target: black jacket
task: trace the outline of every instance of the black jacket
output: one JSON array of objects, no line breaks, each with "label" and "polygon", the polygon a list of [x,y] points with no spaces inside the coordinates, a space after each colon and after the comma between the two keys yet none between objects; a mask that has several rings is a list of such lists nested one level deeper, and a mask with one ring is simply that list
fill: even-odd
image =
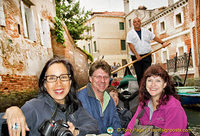
[{"label": "black jacket", "polygon": [[[26,102],[21,108],[26,118],[26,121],[30,130],[29,135],[30,136],[38,136],[40,135],[40,131],[39,133],[38,128],[43,121],[46,120],[50,120],[56,108],[56,104],[52,98],[48,95],[41,95],[37,98],[31,99],[32,100]],[[67,111],[63,112],[59,109],[57,109],[57,113],[55,119],[55,121],[59,120],[69,121],[73,123],[75,127],[79,129],[79,136],[83,136],[87,134],[97,134],[99,133],[97,121],[92,117],[90,115],[84,108],[80,106],[76,111],[68,116],[68,117],[65,116]],[[66,118],[67,118],[69,119],[67,120]]]},{"label": "black jacket", "polygon": [[117,111],[121,122],[122,130],[125,130],[127,127],[129,123],[132,118],[132,114],[131,111],[127,110],[129,109],[119,107],[118,105],[117,107]]}]

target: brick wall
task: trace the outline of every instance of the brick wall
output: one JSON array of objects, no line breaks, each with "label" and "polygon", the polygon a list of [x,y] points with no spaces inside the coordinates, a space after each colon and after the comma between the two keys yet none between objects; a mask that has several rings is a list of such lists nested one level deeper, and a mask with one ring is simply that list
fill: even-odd
[{"label": "brick wall", "polygon": [[64,32],[63,34],[65,39],[64,45],[65,43],[66,47],[65,47],[60,43],[56,42],[56,37],[53,30],[51,31],[52,35],[51,40],[53,52],[54,55],[64,57],[72,64],[74,69],[75,79],[79,87],[82,87],[88,83],[88,62],[87,55],[82,51],[78,48],[76,46],[73,40],[70,35],[68,30],[65,24],[63,22]]},{"label": "brick wall", "polygon": [[37,77],[40,73],[43,67],[47,60],[53,56],[52,48],[48,48],[45,46],[41,45],[42,41],[41,40],[39,20],[48,21],[50,27],[52,24],[51,20],[56,14],[55,7],[54,3],[47,0],[31,0],[32,3],[34,3],[34,7],[29,5],[32,17],[32,22],[34,25],[35,30],[35,34],[31,33],[37,38],[32,39],[28,36],[29,37],[25,36],[22,18],[21,5],[21,1],[17,0],[3,0],[2,3],[4,11],[5,19],[5,26],[0,26],[0,91],[17,91],[30,90],[37,89]]},{"label": "brick wall", "polygon": [[29,76],[15,75],[11,75],[7,74],[9,75],[0,75],[0,92],[3,91],[3,92],[10,91],[22,91],[33,90],[37,90],[38,88],[37,80],[37,76]]}]

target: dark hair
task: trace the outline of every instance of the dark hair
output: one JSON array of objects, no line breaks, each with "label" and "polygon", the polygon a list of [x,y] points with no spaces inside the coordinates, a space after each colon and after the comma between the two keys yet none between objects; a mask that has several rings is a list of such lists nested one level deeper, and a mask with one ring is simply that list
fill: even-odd
[{"label": "dark hair", "polygon": [[114,92],[118,93],[118,89],[113,86],[109,86],[106,90],[108,93],[113,92]]},{"label": "dark hair", "polygon": [[148,92],[146,88],[146,81],[148,77],[154,76],[158,76],[162,78],[166,84],[166,86],[160,97],[158,107],[157,105],[157,109],[160,105],[165,104],[166,104],[167,101],[169,101],[169,96],[173,96],[178,99],[178,96],[175,89],[174,84],[172,80],[168,74],[167,71],[166,71],[159,65],[151,65],[145,72],[141,81],[139,92],[139,99],[141,103],[142,101],[143,105],[142,104],[143,108],[146,104],[146,101],[150,99],[151,97],[151,96]]},{"label": "dark hair", "polygon": [[39,84],[40,93],[44,94],[48,94],[46,88],[44,87],[46,72],[51,65],[56,63],[60,63],[64,64],[65,68],[66,67],[68,74],[72,75],[71,76],[70,81],[71,79],[71,85],[70,90],[67,96],[66,97],[65,101],[68,107],[69,104],[73,104],[73,110],[75,111],[77,110],[80,103],[81,102],[77,99],[76,92],[77,86],[76,82],[74,78],[73,68],[71,64],[65,59],[60,57],[55,57],[53,58],[49,60],[48,60],[43,69],[40,75],[39,81],[38,86]]},{"label": "dark hair", "polygon": [[98,60],[94,62],[91,66],[89,70],[89,76],[92,76],[95,71],[100,68],[105,71],[105,72],[109,74],[110,77],[111,75],[111,66],[105,61],[101,59],[102,60]]}]

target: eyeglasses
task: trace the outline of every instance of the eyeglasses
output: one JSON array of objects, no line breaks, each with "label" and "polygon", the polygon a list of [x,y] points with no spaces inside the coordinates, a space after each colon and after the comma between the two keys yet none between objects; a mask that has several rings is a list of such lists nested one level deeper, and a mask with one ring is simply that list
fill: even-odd
[{"label": "eyeglasses", "polygon": [[98,80],[101,80],[103,78],[105,80],[109,80],[109,76],[92,76],[94,77]]},{"label": "eyeglasses", "polygon": [[58,78],[63,82],[68,81],[71,79],[71,75],[69,74],[61,74],[60,76],[52,75],[45,76],[45,78],[44,78],[47,82],[52,83],[52,82],[56,82]]}]

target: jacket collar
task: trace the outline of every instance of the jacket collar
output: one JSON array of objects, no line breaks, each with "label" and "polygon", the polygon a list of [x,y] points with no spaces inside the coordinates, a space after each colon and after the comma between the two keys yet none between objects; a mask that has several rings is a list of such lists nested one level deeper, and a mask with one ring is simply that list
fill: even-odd
[{"label": "jacket collar", "polygon": [[86,89],[87,87],[88,92],[88,96],[96,98],[96,96],[92,88],[91,83],[88,83]]},{"label": "jacket collar", "polygon": [[68,115],[73,113],[74,112],[73,108],[73,104],[71,104],[67,107],[65,111],[63,111],[59,108],[59,104],[58,106],[57,104],[53,98],[48,94],[44,93],[46,94],[44,94],[37,97],[44,97],[45,103],[49,105],[51,107],[53,107],[51,108],[56,110],[57,107],[57,110],[61,112],[61,111],[65,113],[67,118],[68,116]]},{"label": "jacket collar", "polygon": [[45,103],[47,104],[54,109],[56,108],[57,104],[54,100],[49,94],[45,93],[44,95],[43,93],[44,100],[45,98]]}]

